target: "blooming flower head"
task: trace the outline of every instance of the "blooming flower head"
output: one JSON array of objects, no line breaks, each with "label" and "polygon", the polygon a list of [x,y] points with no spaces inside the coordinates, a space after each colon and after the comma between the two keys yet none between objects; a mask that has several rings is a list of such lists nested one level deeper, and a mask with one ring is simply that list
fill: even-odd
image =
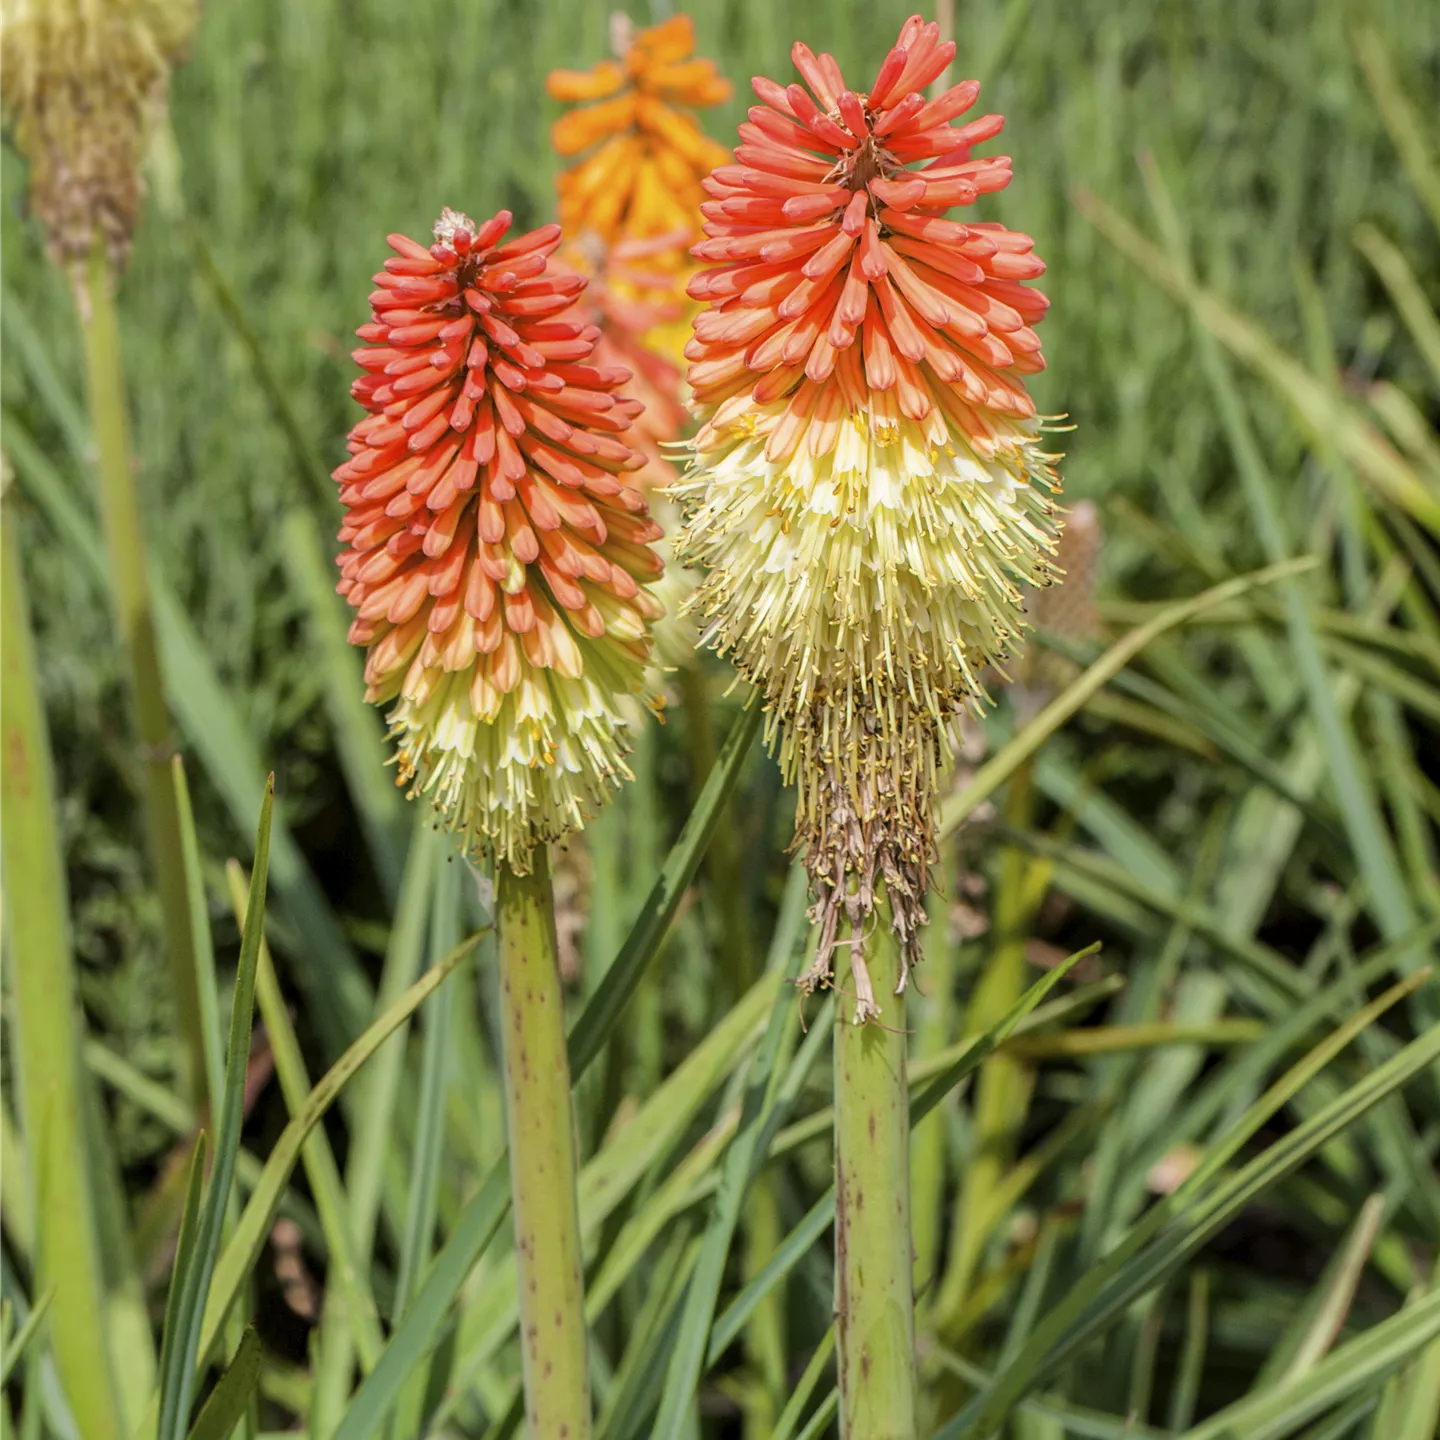
[{"label": "blooming flower head", "polygon": [[[695,603],[707,623],[706,638],[762,689],[786,774],[799,782],[799,839],[807,848],[822,938],[812,982],[825,976],[842,912],[858,936],[884,879],[894,926],[913,959],[932,846],[936,773],[948,747],[946,717],[982,699],[981,669],[1004,660],[1022,624],[1020,583],[1051,579],[1057,481],[1023,377],[1044,368],[1034,327],[1049,302],[1026,283],[1044,271],[1029,238],[994,224],[946,217],[1010,182],[1009,157],[972,157],[1004,124],[996,114],[953,126],[979,95],[976,81],[962,82],[932,101],[923,94],[955,54],[936,26],[911,17],[867,92],[849,90],[834,59],[797,43],[791,53],[804,85],[760,79],[734,158],[706,179],[705,238],[691,252],[711,267],[693,278],[689,294],[707,303],[686,352],[699,417],[679,556],[704,568]],[[858,1019],[878,1012],[862,964],[856,968]]]},{"label": "blooming flower head", "polygon": [[4,75],[4,107],[13,124],[16,143],[30,163],[29,203],[46,230],[54,259],[72,268],[84,264],[98,235],[115,261],[124,260],[135,221],[139,197],[139,168],[152,119],[163,107],[170,69],[189,40],[198,12],[193,0],[6,0],[0,7],[0,69]]},{"label": "blooming flower head", "polygon": [[640,406],[617,393],[628,372],[592,363],[598,329],[568,313],[585,279],[549,268],[561,229],[552,224],[502,244],[512,216],[503,211],[482,225],[446,209],[428,248],[399,234],[371,295],[372,321],[357,332],[368,343],[354,357],[366,373],[351,388],[368,413],[349,434],[350,460],[335,472],[346,508],[339,589],[357,612],[349,638],[367,649],[367,699],[389,704],[402,781],[428,794],[472,848],[487,844],[519,873],[527,870],[534,845],[575,831],[627,771],[621,700],[642,687],[658,605],[646,588],[664,566],[649,544],[661,534],[631,476],[645,462],[621,438]]}]

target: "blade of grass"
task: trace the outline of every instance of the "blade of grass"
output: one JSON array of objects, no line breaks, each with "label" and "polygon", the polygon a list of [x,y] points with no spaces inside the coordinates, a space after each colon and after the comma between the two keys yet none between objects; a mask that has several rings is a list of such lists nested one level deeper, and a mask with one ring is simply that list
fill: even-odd
[{"label": "blade of grass", "polygon": [[198,842],[189,790],[182,757],[176,754],[171,760],[171,777],[180,826],[181,846],[192,940],[191,950],[196,969],[196,985],[205,1063],[206,1096],[209,1116],[218,1115],[223,1093],[223,1057],[214,950]]},{"label": "blade of grass", "polygon": [[836,1334],[833,1323],[827,1329],[791,1394],[774,1427],[770,1440],[790,1440],[804,1410],[830,1363],[835,1350]]},{"label": "blade of grass", "polygon": [[[1307,597],[1300,585],[1291,580],[1279,586],[1293,652],[1326,760],[1326,769],[1361,871],[1367,882],[1376,919],[1391,940],[1413,928],[1415,917],[1374,791],[1325,669]],[[1218,408],[1254,525],[1268,561],[1273,565],[1287,560],[1289,549],[1273,477],[1264,460],[1235,383],[1221,355],[1217,339],[1192,299],[1201,363]],[[1188,250],[1159,168],[1151,159],[1143,168],[1169,253],[1167,263],[1180,277],[1188,295],[1193,296],[1196,288]],[[1320,427],[1321,437],[1343,451],[1343,442],[1325,427]],[[1332,400],[1330,414],[1341,413]],[[1120,241],[1100,222],[1110,239]]]},{"label": "blade of grass", "polygon": [[[785,1277],[833,1223],[835,1200],[833,1186],[789,1233],[765,1268],[750,1282],[713,1323],[707,1366],[714,1364],[765,1296]],[[909,1117],[912,1130],[1001,1043],[1078,962],[1099,950],[1098,943],[1068,958],[1028,989],[997,1025],[983,1035],[960,1043],[964,1047],[931,1084],[910,1099]]]},{"label": "blade of grass", "polygon": [[[582,1169],[578,1183],[585,1249],[592,1252],[602,1226],[651,1167],[671,1151],[709,1098],[759,1037],[766,1010],[774,1005],[780,977],[772,972],[764,977],[723,1017],[636,1113]],[[435,1424],[450,1418],[463,1392],[463,1378],[475,1372],[509,1336],[518,1320],[514,1254],[499,1260],[482,1290],[462,1313],[456,1347],[459,1357],[453,1370],[450,1399],[436,1412]]]},{"label": "blade of grass", "polygon": [[1349,1341],[1312,1368],[1259,1393],[1239,1400],[1183,1434],[1182,1440],[1270,1440],[1291,1434],[1301,1425],[1364,1387],[1373,1387],[1440,1334],[1440,1289],[1423,1297]]},{"label": "blade of grass", "polygon": [[30,1345],[35,1339],[55,1297],[55,1286],[51,1285],[36,1303],[17,1332],[6,1338],[3,1347],[3,1355],[0,1359],[0,1387],[8,1382],[15,1365],[26,1356]]},{"label": "blade of grass", "polygon": [[108,1359],[101,1261],[92,1184],[85,1147],[76,979],[68,919],[69,907],[57,820],[53,764],[42,705],[23,573],[14,496],[0,500],[0,716],[4,761],[0,771],[0,829],[13,1013],[8,1017],[29,1173],[35,1190],[36,1285],[57,1290],[50,1330],[51,1346],[62,1389],[87,1439],[108,1440],[119,1435],[120,1400]]},{"label": "blade of grass", "polygon": [[1343,1326],[1385,1214],[1385,1196],[1377,1194],[1366,1198],[1342,1244],[1338,1247],[1321,1276],[1266,1359],[1257,1376],[1254,1388],[1258,1391],[1287,1382],[1308,1371],[1330,1349]]},{"label": "blade of grass", "polygon": [[[618,955],[570,1033],[568,1047],[573,1084],[577,1082],[604,1045],[669,928],[760,725],[762,713],[757,703],[745,711],[732,729],[715,767],[666,861],[641,914]],[[509,1207],[507,1161],[502,1155],[464,1211],[439,1253],[405,1320],[392,1336],[380,1363],[356,1393],[334,1440],[372,1440],[408,1375],[434,1345],[455,1297],[505,1218]]]},{"label": "blade of grass", "polygon": [[[479,937],[473,934],[397,998],[354,1042],[314,1088],[300,1113],[289,1122],[269,1155],[257,1185],[215,1267],[214,1278],[205,1311],[198,1354],[208,1355],[246,1280],[259,1260],[277,1206],[306,1139],[369,1059],[468,954]],[[155,1407],[147,1423],[153,1424]]]},{"label": "blade of grass", "polygon": [[357,649],[347,641],[344,603],[334,593],[334,566],[322,557],[317,525],[310,513],[296,508],[287,515],[281,525],[282,555],[291,587],[304,601],[308,636],[322,679],[324,700],[346,786],[356,808],[368,850],[390,906],[397,904],[405,859],[406,816],[403,794],[385,765],[385,725],[379,708],[364,701],[363,666]]},{"label": "blade of grass", "polygon": [[[258,819],[257,796],[263,792],[266,770],[241,714],[222,686],[207,649],[158,569],[149,578],[169,698],[183,733],[224,800],[234,825],[252,832]],[[338,1056],[372,1010],[370,986],[309,865],[281,818],[274,817],[272,840],[274,883],[286,915],[305,941],[294,957],[311,1014],[328,1055]],[[105,592],[105,554],[94,524],[70,494],[62,477],[29,437],[17,419],[7,411],[3,417],[5,436],[22,486],[78,560],[100,596]]]},{"label": "blade of grass", "polygon": [[572,1075],[578,1080],[603,1045],[659,947],[694,876],[746,756],[762,723],[763,711],[757,700],[740,713],[722,749],[715,767],[670,852],[640,914],[597,991],[576,1022],[569,1036]]},{"label": "blade of grass", "polygon": [[1361,413],[1347,402],[1338,402],[1329,389],[1250,320],[1210,292],[1202,289],[1169,257],[1108,206],[1086,190],[1072,192],[1074,207],[1175,300],[1189,306],[1197,321],[1250,368],[1258,372],[1284,398],[1303,427],[1323,445],[1332,444],[1374,490],[1433,532],[1440,530],[1440,501]]},{"label": "blade of grass", "polygon": [[1198,1267],[1190,1274],[1185,1332],[1178,1371],[1172,1392],[1168,1416],[1168,1427],[1171,1432],[1180,1432],[1191,1424],[1202,1380],[1210,1326],[1210,1271]]},{"label": "blade of grass", "polygon": [[[183,1341],[183,1327],[181,1313],[186,1281],[193,1264],[199,1228],[206,1165],[207,1137],[203,1129],[197,1136],[189,1170],[162,1325],[162,1346],[160,1360],[160,1376],[168,1375],[176,1363],[175,1350]],[[150,1425],[141,1426],[141,1435],[150,1434]]]},{"label": "blade of grass", "polygon": [[1115,643],[979,769],[961,792],[946,802],[942,814],[940,837],[950,834],[1062,726],[1085,707],[1086,702],[1158,637],[1260,586],[1274,584],[1313,568],[1316,562],[1309,558],[1287,562],[1230,579],[1188,600],[1171,605]]},{"label": "blade of grass", "polygon": [[[393,1122],[400,1101],[406,1056],[407,1018],[355,1083],[356,1111],[365,1121],[353,1127],[344,1183],[352,1228],[351,1243],[355,1255],[373,1255],[380,1213],[384,1171],[395,1144]],[[421,972],[432,887],[446,842],[424,807],[417,807],[397,906],[390,932],[376,1001],[377,1011],[384,1012]],[[329,1435],[338,1423],[351,1394],[354,1338],[348,1317],[341,1306],[322,1320],[309,1422],[319,1435]]]},{"label": "blade of grass", "polygon": [[[419,1016],[423,1029],[421,1074],[415,1146],[411,1161],[409,1200],[392,1316],[397,1323],[413,1299],[421,1275],[430,1259],[436,1219],[443,1136],[442,1116],[449,1063],[451,1029],[445,986],[424,1005]],[[445,953],[458,939],[459,903],[456,862],[452,859],[437,866],[433,883],[429,949],[433,957]]]},{"label": "blade of grass", "polygon": [[150,570],[130,438],[118,316],[115,301],[116,276],[99,239],[92,246],[80,319],[84,342],[87,393],[94,443],[113,615],[126,662],[131,723],[143,777],[142,799],[150,867],[159,896],[170,983],[181,1045],[181,1081],[192,1104],[197,1106],[205,1091],[205,1062],[179,818],[169,768],[172,739],[150,590]]},{"label": "blade of grass", "polygon": [[1440,1057],[1440,1028],[1411,1044],[1223,1182],[1208,1188],[1220,1169],[1276,1108],[1327,1062],[1339,1048],[1405,993],[1408,982],[1401,982],[1312,1051],[1241,1118],[1228,1137],[1211,1150],[1186,1182],[1134,1227],[1121,1245],[1088,1271],[1037,1330],[1014,1361],[1001,1371],[983,1394],[939,1433],[947,1440],[964,1435],[984,1440],[993,1435],[1018,1398],[1115,1318],[1131,1300],[1161,1280],[1257,1195],[1300,1165],[1310,1154]]},{"label": "blade of grass", "polygon": [[[327,1279],[343,1299],[349,1320],[356,1332],[361,1363],[367,1369],[373,1366],[383,1344],[376,1305],[364,1269],[350,1241],[349,1208],[337,1163],[323,1128],[317,1127],[302,1146],[302,1160],[325,1238],[328,1255]],[[286,1106],[292,1120],[300,1113],[313,1089],[262,932],[254,987]],[[242,930],[248,919],[247,881],[242,867],[232,859],[226,867],[231,903]]]},{"label": "blade of grass", "polygon": [[[792,1045],[799,1016],[786,989],[778,990],[765,1035],[750,1063],[738,1131],[725,1156],[714,1208],[702,1240],[696,1267],[687,1295],[653,1433],[659,1439],[679,1431],[702,1371],[716,1305],[745,1196],[785,1112],[780,1097],[786,1054]],[[799,915],[792,912],[792,932],[778,937],[772,948],[770,970],[789,965],[799,927]]]},{"label": "blade of grass", "polygon": [[228,1440],[244,1417],[251,1400],[258,1390],[261,1370],[261,1346],[258,1332],[251,1326],[244,1330],[237,1351],[202,1407],[186,1440]]},{"label": "blade of grass", "polygon": [[1396,147],[1407,175],[1429,212],[1436,229],[1440,231],[1440,169],[1431,155],[1425,127],[1405,93],[1378,32],[1369,24],[1358,26],[1353,35],[1354,51],[1376,105]]},{"label": "blade of grass", "polygon": [[222,1106],[218,1115],[214,1168],[200,1216],[194,1254],[183,1278],[172,1321],[176,1327],[176,1338],[160,1377],[160,1402],[157,1440],[182,1440],[187,1428],[198,1363],[205,1357],[199,1346],[205,1308],[222,1240],[222,1232],[243,1122],[244,1093],[250,1053],[256,975],[262,939],[274,795],[273,775],[264,789],[231,1015]]}]

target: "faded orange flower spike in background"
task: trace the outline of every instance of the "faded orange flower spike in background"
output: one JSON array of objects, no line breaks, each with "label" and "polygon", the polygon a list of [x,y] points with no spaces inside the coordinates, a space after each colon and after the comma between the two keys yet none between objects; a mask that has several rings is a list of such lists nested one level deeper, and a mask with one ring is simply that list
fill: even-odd
[{"label": "faded orange flower spike in background", "polygon": [[548,265],[562,232],[553,224],[501,244],[512,217],[503,211],[482,225],[446,209],[429,248],[398,234],[371,296],[372,321],[357,332],[368,344],[353,354],[365,373],[351,389],[369,413],[349,434],[350,460],[335,472],[346,509],[339,589],[357,613],[349,638],[367,649],[368,699],[388,704],[402,779],[427,792],[472,847],[488,843],[520,874],[526,871],[534,844],[577,830],[627,771],[621,698],[642,688],[652,623],[663,611],[646,587],[664,568],[649,544],[661,535],[632,476],[646,462],[621,438],[641,406],[617,391],[631,378],[625,369],[592,363],[599,330],[572,313],[585,279]]},{"label": "faded orange flower spike in background", "polygon": [[[695,306],[685,296],[685,283],[695,270],[687,248],[701,233],[702,178],[729,158],[729,152],[703,134],[693,112],[723,102],[732,90],[711,61],[691,57],[696,39],[690,17],[682,14],[652,28],[636,31],[626,15],[612,15],[612,44],[619,59],[604,61],[589,71],[554,70],[547,81],[551,95],[565,102],[593,102],[563,116],[552,129],[552,140],[560,156],[581,156],[557,176],[560,222],[589,258],[574,262],[596,277],[607,274],[606,289],[614,299],[638,302],[628,315],[612,319],[606,327],[624,330],[647,350],[671,357],[676,369],[673,395],[680,396],[679,366]],[[660,440],[675,439],[679,426],[667,433],[655,432]]]},{"label": "faded orange flower spike in background", "polygon": [[[1024,379],[1044,367],[1035,328],[1049,302],[1027,283],[1044,272],[1030,238],[993,223],[949,220],[945,213],[1010,183],[1010,159],[971,154],[1003,128],[998,114],[952,126],[977,100],[979,83],[965,80],[931,101],[923,92],[951,62],[955,47],[918,16],[909,19],[867,93],[849,90],[834,59],[796,43],[791,54],[804,85],[760,79],[734,158],[706,179],[705,237],[691,252],[712,267],[691,280],[690,295],[706,303],[686,352],[699,418],[678,557],[703,567],[694,605],[707,623],[705,637],[763,690],[786,776],[800,785],[798,824],[816,891],[821,942],[812,981],[826,977],[842,912],[858,938],[882,878],[907,961],[916,958],[933,837],[937,773],[958,707],[980,704],[982,669],[1002,662],[1022,627],[1022,586],[1052,579],[1057,480]],[[878,1014],[856,945],[857,1020]]]},{"label": "faded orange flower spike in background", "polygon": [[727,151],[704,135],[690,111],[724,102],[732,91],[710,60],[690,59],[695,43],[691,18],[681,14],[657,26],[631,33],[625,16],[616,17],[618,60],[605,60],[589,71],[553,70],[547,82],[551,95],[564,102],[592,102],[563,116],[551,130],[555,150],[566,157],[597,148],[562,173],[559,179],[561,224],[571,233],[592,230],[607,244],[620,236],[649,237],[679,229],[698,235],[702,177],[729,158]]}]

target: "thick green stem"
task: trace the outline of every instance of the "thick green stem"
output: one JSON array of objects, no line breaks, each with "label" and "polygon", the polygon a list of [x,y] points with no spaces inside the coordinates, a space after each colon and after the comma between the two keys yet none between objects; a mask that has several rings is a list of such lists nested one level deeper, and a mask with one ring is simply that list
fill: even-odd
[{"label": "thick green stem", "polygon": [[169,766],[173,750],[150,598],[145,544],[130,448],[121,350],[111,271],[102,246],[97,244],[91,257],[82,309],[88,392],[96,453],[115,619],[128,665],[133,729],[141,756],[147,841],[160,899],[171,986],[182,1043],[182,1077],[185,1093],[198,1113],[206,1102],[205,1053],[183,856],[182,829]]},{"label": "thick green stem", "polygon": [[536,847],[531,873],[521,877],[502,862],[497,867],[497,906],[504,1071],[515,1238],[518,1261],[523,1373],[529,1440],[588,1440],[591,1423],[580,1232],[576,1184],[577,1162],[561,988],[548,861],[543,847]]},{"label": "thick green stem", "polygon": [[0,733],[4,737],[0,770],[0,850],[9,947],[12,1057],[31,1184],[35,1238],[35,1297],[54,1285],[55,1297],[48,1323],[49,1342],[62,1388],[80,1432],[89,1440],[108,1440],[121,1434],[121,1409],[109,1362],[96,1220],[85,1146],[75,974],[67,922],[68,906],[57,825],[51,757],[41,708],[14,515],[8,501],[0,509]]},{"label": "thick green stem", "polygon": [[[862,1026],[852,1023],[853,1006],[843,998],[855,990],[849,961],[843,958],[837,968],[841,999],[836,1008],[834,1055],[836,1202],[836,1303],[842,1440],[913,1440],[916,1435],[916,1385],[909,1189],[909,1138],[904,997],[893,994],[901,972],[898,949],[889,926],[888,909],[877,909],[864,957],[883,1014]],[[836,959],[849,955],[848,947],[839,948]]]}]

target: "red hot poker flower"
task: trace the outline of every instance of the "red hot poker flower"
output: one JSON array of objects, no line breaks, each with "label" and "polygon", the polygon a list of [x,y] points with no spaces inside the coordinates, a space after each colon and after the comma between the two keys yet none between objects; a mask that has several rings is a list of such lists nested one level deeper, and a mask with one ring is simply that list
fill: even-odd
[{"label": "red hot poker flower", "polygon": [[561,231],[552,224],[502,244],[512,216],[504,211],[482,225],[446,209],[429,248],[398,234],[370,299],[373,320],[357,333],[368,344],[353,355],[365,372],[351,390],[369,413],[349,434],[350,460],[335,472],[346,509],[339,590],[357,612],[349,638],[367,649],[367,699],[396,703],[390,715],[403,781],[414,779],[473,846],[488,841],[521,874],[534,845],[576,829],[626,771],[619,696],[641,689],[658,605],[644,587],[664,568],[649,543],[661,535],[630,475],[645,462],[620,438],[641,407],[617,393],[629,372],[590,363],[599,331],[565,313],[586,282],[548,268]]},{"label": "red hot poker flower", "polygon": [[866,398],[877,424],[909,417],[934,444],[946,443],[946,422],[984,445],[990,438],[989,416],[1026,420],[1036,414],[1022,377],[1045,368],[1034,325],[1049,307],[1044,295],[1023,283],[1044,273],[1030,238],[995,224],[951,221],[944,212],[1006,187],[1012,176],[1009,156],[972,158],[971,149],[1001,132],[1004,117],[989,114],[956,129],[951,122],[974,105],[980,84],[965,80],[931,102],[921,93],[953,59],[954,43],[938,41],[938,27],[910,18],[867,95],[848,90],[833,58],[796,43],[791,55],[807,86],[754,79],[760,100],[740,129],[735,164],[719,167],[706,182],[706,239],[692,249],[697,258],[716,264],[691,282],[691,296],[711,302],[688,352],[697,404],[724,408],[711,422],[721,426],[745,404],[790,397],[783,419],[771,427],[766,458],[781,461],[804,439],[812,455],[828,452],[838,438],[840,417]]},{"label": "red hot poker flower", "polygon": [[[1022,626],[1022,586],[1051,579],[1057,482],[1024,377],[1044,368],[1035,327],[1049,302],[1027,283],[1044,272],[1027,235],[946,214],[1010,183],[1010,159],[972,154],[1003,128],[998,114],[956,125],[980,91],[968,80],[930,101],[923,93],[953,59],[954,47],[917,16],[907,21],[867,93],[848,88],[834,59],[797,43],[791,53],[803,84],[753,80],[759,101],[740,128],[735,157],[706,180],[705,238],[691,252],[710,267],[692,279],[688,293],[706,303],[686,352],[699,416],[677,556],[703,570],[693,603],[707,621],[706,638],[764,691],[785,774],[799,784],[798,830],[817,894],[821,939],[811,981],[826,976],[842,910],[858,937],[883,878],[895,928],[913,960],[933,839],[938,773],[956,708],[979,705],[983,669],[1001,663]],[[879,1013],[856,948],[857,1019]]]}]

